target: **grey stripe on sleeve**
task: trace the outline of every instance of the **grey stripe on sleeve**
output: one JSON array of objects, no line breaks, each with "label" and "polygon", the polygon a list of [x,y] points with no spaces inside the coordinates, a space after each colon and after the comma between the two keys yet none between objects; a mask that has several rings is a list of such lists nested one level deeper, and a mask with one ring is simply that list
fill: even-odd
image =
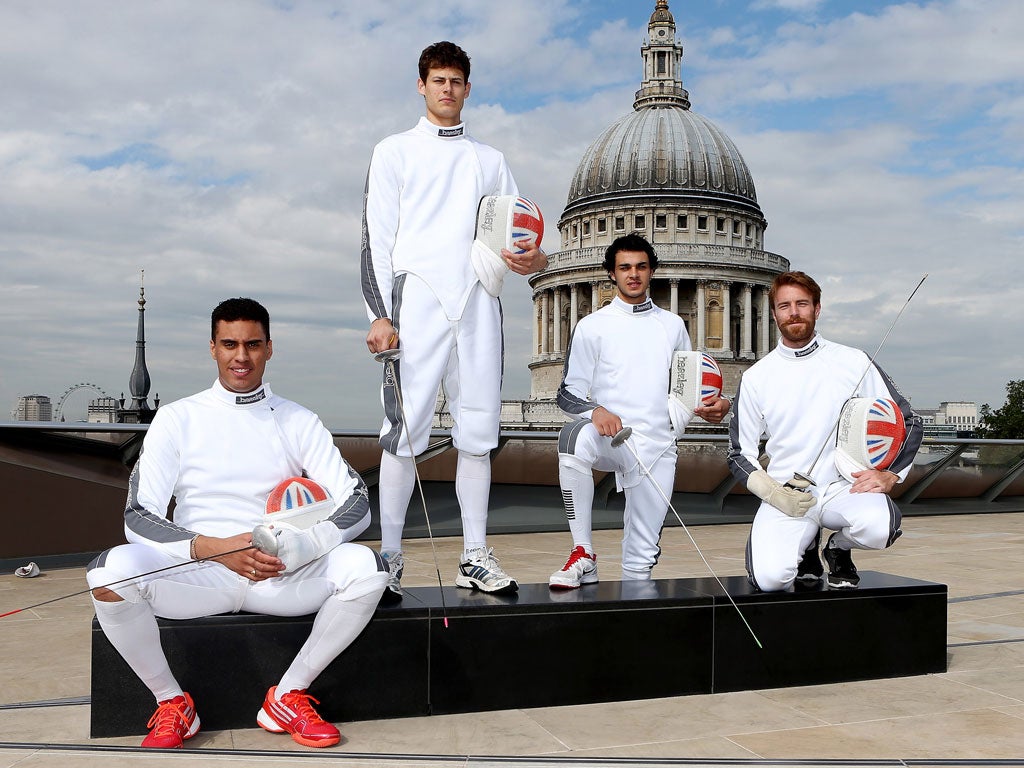
[{"label": "grey stripe on sleeve", "polygon": [[[382,391],[385,415],[391,427],[389,431],[380,438],[379,443],[383,449],[394,455],[398,454],[403,429],[407,426],[404,422],[402,410],[399,405],[396,389],[400,392],[402,383],[402,362],[400,358],[393,361],[394,381],[389,380],[388,366],[384,365]],[[403,273],[395,277],[393,296],[393,316],[392,321],[395,329],[398,333],[401,325],[402,297],[407,274]]]},{"label": "grey stripe on sleeve", "polygon": [[361,256],[360,265],[362,294],[365,302],[370,311],[378,318],[387,317],[387,309],[375,275],[372,254],[367,217],[367,206],[369,183],[369,173],[368,171],[364,191],[361,240]]},{"label": "grey stripe on sleeve", "polygon": [[362,478],[349,465],[348,470],[350,476],[357,481],[357,485],[345,502],[336,509],[328,519],[343,531],[353,527],[361,522],[369,515],[370,511],[367,486]]},{"label": "grey stripe on sleeve", "polygon": [[568,390],[565,384],[565,379],[568,373],[569,365],[574,337],[573,333],[566,348],[562,381],[556,395],[556,405],[566,414],[580,414],[594,409],[600,405],[581,398]]},{"label": "grey stripe on sleeve", "polygon": [[126,527],[138,536],[157,543],[170,543],[191,539],[194,534],[190,531],[174,524],[166,518],[147,510],[138,500],[139,479],[142,453],[136,463],[130,475],[128,497],[124,514]]}]

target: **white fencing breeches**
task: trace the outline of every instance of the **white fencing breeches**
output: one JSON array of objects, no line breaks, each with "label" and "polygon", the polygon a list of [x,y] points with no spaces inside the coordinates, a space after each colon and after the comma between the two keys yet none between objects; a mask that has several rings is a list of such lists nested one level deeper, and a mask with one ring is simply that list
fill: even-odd
[{"label": "white fencing breeches", "polygon": [[[600,435],[590,421],[578,421],[563,427],[559,440],[559,460],[560,470],[590,473],[592,469],[616,473],[618,484],[625,494],[622,551],[623,578],[648,578],[660,555],[659,541],[667,510],[665,500],[652,483],[657,482],[666,498],[671,498],[675,477],[676,456],[674,444],[656,446],[636,439],[637,449],[652,477],[645,476],[629,446],[612,447],[611,438]],[[593,494],[592,489],[576,500],[575,483],[566,483],[562,489],[567,512],[572,509],[575,516],[584,516],[589,526]],[[578,532],[573,528],[574,539]]]},{"label": "white fencing breeches", "polygon": [[850,483],[837,481],[828,486],[818,503],[803,518],[790,517],[769,504],[762,502],[752,524],[747,554],[747,570],[762,591],[777,591],[786,589],[794,582],[799,562],[821,528],[837,531],[837,541],[844,549],[882,549],[891,545],[900,534],[901,512],[888,495],[877,493],[850,493]]},{"label": "white fencing breeches", "polygon": [[[93,601],[100,624],[111,643],[160,702],[182,692],[171,672],[159,643],[156,617],[184,619],[241,611],[281,616],[297,616],[319,613],[310,637],[304,647],[302,668],[285,673],[307,686],[324,667],[317,667],[325,658],[328,663],[346,648],[367,623],[387,580],[378,554],[363,545],[345,543],[293,573],[254,583],[211,561],[190,565],[110,587],[124,600],[117,602]],[[182,562],[179,558],[144,544],[125,544],[104,552],[89,567],[86,580],[92,588]],[[346,614],[352,618],[346,632],[338,632],[336,616]],[[323,610],[331,614],[330,621],[319,621]],[[338,603],[352,604],[356,610],[347,610]]]}]

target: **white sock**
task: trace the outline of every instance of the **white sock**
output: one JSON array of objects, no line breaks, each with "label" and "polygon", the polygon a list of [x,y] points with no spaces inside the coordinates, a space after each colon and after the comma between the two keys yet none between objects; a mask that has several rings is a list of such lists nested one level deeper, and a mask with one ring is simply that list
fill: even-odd
[{"label": "white sock", "polygon": [[476,455],[459,451],[456,476],[456,492],[460,507],[463,529],[464,554],[468,554],[471,549],[486,548],[486,533],[491,473],[490,454]]},{"label": "white sock", "polygon": [[369,622],[375,611],[388,574],[379,572],[368,578],[380,583],[358,597],[346,599],[338,593],[327,599],[317,614],[310,635],[278,684],[277,689],[278,698],[289,691],[306,690],[323,670],[353,642]]},{"label": "white sock", "polygon": [[400,457],[383,450],[381,458],[378,487],[381,536],[381,551],[398,552],[402,550],[402,538],[407,510],[415,485],[415,460],[408,457]]},{"label": "white sock", "polygon": [[133,671],[153,694],[159,703],[183,694],[182,689],[172,674],[162,649],[156,618],[149,603],[143,599],[133,603],[126,600],[113,602],[92,599],[98,621],[107,638]]},{"label": "white sock", "polygon": [[652,580],[652,572],[649,570],[640,571],[628,570],[624,568],[622,571],[622,581],[648,581]]},{"label": "white sock", "polygon": [[560,463],[559,470],[559,481],[569,527],[573,538],[573,547],[582,546],[589,554],[593,555],[592,536],[592,511],[595,489],[592,473],[586,473]]}]

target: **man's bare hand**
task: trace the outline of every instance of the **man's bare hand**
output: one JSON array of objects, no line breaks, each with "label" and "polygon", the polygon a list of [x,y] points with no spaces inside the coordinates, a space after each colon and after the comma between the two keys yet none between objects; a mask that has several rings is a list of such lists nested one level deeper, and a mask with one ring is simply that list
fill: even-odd
[{"label": "man's bare hand", "polygon": [[606,409],[602,406],[598,406],[591,414],[591,421],[600,435],[604,436],[613,437],[621,431],[623,426],[620,418]]},{"label": "man's bare hand", "polygon": [[389,318],[383,317],[373,321],[366,339],[367,346],[370,352],[375,354],[390,349],[397,348],[398,344],[398,334]]},{"label": "man's bare hand", "polygon": [[726,398],[719,396],[713,404],[709,406],[699,406],[694,409],[694,414],[711,423],[721,423],[727,414],[731,406],[730,401]]},{"label": "man's bare hand", "polygon": [[855,482],[850,489],[851,493],[889,493],[895,486],[899,479],[897,475],[888,471],[872,470],[864,470],[852,473]]},{"label": "man's bare hand", "polygon": [[284,568],[284,564],[280,559],[253,548],[218,557],[222,553],[243,548],[252,545],[252,535],[248,532],[225,538],[204,536],[198,536],[195,541],[194,549],[197,559],[218,562],[239,575],[253,581],[260,581],[277,576]]},{"label": "man's bare hand", "polygon": [[[526,250],[522,253],[516,253],[507,249],[502,249],[501,256],[512,271],[523,276],[544,270],[548,265],[548,259],[546,254],[537,247]],[[515,243],[517,248],[528,248],[528,242]]]}]

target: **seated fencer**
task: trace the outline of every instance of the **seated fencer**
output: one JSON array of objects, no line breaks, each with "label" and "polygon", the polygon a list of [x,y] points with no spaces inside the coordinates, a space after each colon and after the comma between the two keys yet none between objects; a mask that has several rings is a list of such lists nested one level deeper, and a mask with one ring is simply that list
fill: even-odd
[{"label": "seated fencer", "polygon": [[[671,498],[675,475],[676,437],[694,414],[716,424],[725,418],[731,403],[717,391],[703,404],[680,412],[680,404],[670,394],[670,369],[677,354],[691,351],[691,342],[682,318],[655,305],[647,293],[659,261],[652,245],[640,235],[631,234],[618,238],[607,248],[603,265],[617,289],[613,302],[579,321],[571,337],[557,402],[562,411],[574,420],[562,428],[559,438],[559,481],[574,546],[564,566],[550,576],[549,586],[554,589],[572,589],[598,581],[597,558],[592,543],[593,469],[614,472],[625,497],[622,549],[622,580],[648,580],[660,554],[660,534],[668,507],[663,497]],[[631,428],[632,447],[612,442],[625,426]]]},{"label": "seated fencer", "polygon": [[[253,299],[237,298],[223,301],[212,312],[210,350],[219,373],[211,388],[158,409],[146,436],[139,459],[131,474],[125,517],[126,544],[107,550],[89,565],[87,576],[98,621],[109,641],[153,694],[158,704],[142,747],[179,748],[200,729],[196,705],[172,673],[162,649],[156,617],[183,619],[241,611],[283,616],[316,615],[310,635],[280,680],[270,686],[263,702],[251,702],[258,725],[269,731],[287,734],[304,746],[328,747],[341,741],[338,729],[320,717],[307,690],[320,673],[354,641],[372,617],[387,580],[386,568],[374,550],[350,542],[369,526],[370,512],[365,484],[340,455],[329,432],[314,413],[271,392],[263,377],[273,351],[267,310]],[[275,527],[277,556],[252,547],[253,532],[264,520],[267,497],[281,481],[298,476],[308,477],[331,495],[323,520],[304,528],[283,524]],[[133,576],[192,560],[203,561],[141,579]],[[172,521],[167,510],[172,496],[176,500]]]},{"label": "seated fencer", "polygon": [[[746,566],[751,583],[762,591],[785,590],[796,582],[814,584],[825,574],[819,554],[821,528],[833,531],[822,551],[828,567],[827,586],[836,589],[856,588],[860,580],[850,550],[889,548],[901,534],[901,513],[888,494],[907,476],[922,439],[922,422],[886,373],[862,351],[829,341],[815,330],[821,310],[821,288],[806,273],[793,271],[777,275],[770,289],[769,304],[781,337],[776,348],[742,374],[731,422],[729,464],[733,475],[762,500],[753,521],[746,552]],[[761,435],[766,435],[767,469],[759,463]]]}]

